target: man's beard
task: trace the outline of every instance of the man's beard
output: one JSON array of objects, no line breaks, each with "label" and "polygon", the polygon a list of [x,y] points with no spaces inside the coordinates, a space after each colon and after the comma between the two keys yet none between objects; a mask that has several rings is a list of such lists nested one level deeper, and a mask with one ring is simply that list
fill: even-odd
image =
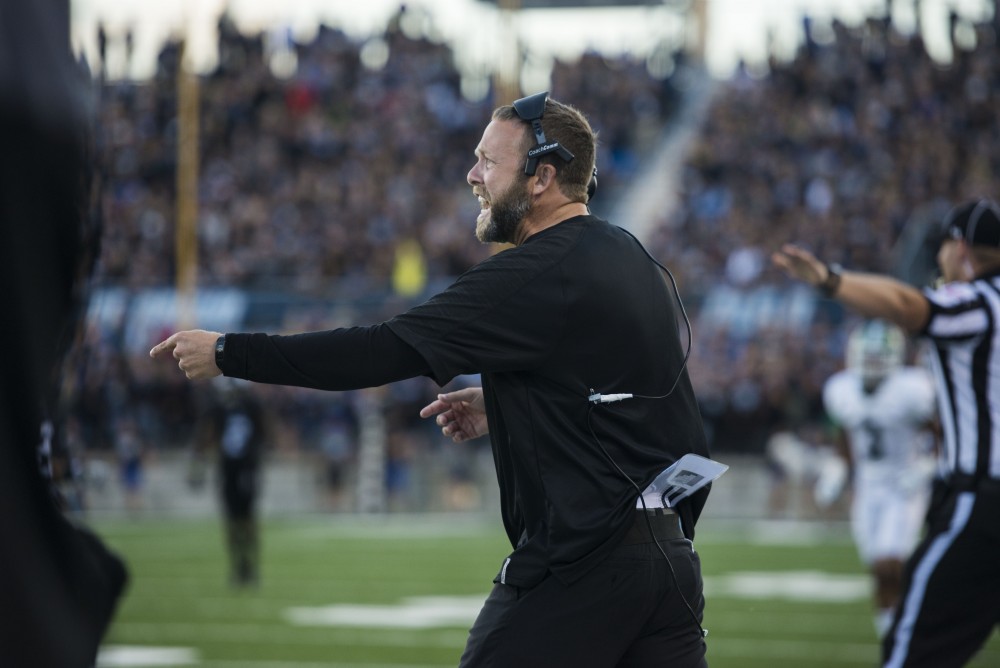
[{"label": "man's beard", "polygon": [[478,224],[476,230],[476,238],[483,243],[514,243],[519,226],[531,209],[531,198],[525,187],[526,179],[516,182],[490,202],[489,214],[486,220]]}]

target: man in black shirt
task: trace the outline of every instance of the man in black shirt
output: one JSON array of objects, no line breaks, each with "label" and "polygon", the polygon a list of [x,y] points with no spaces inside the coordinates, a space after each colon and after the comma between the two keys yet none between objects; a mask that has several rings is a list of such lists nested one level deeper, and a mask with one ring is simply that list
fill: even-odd
[{"label": "man in black shirt", "polygon": [[[643,510],[638,497],[657,474],[687,453],[708,454],[701,420],[687,372],[674,297],[664,273],[630,234],[590,215],[587,204],[594,185],[596,136],[580,112],[540,94],[497,109],[475,152],[477,160],[467,178],[481,204],[475,235],[482,241],[514,244],[467,271],[449,288],[419,306],[378,325],[286,336],[189,331],[174,334],[150,350],[153,358],[170,353],[190,379],[208,378],[222,373],[255,381],[336,390],[379,385],[424,374],[443,385],[461,374],[481,373],[483,387],[441,397],[421,412],[425,417],[436,414],[445,433],[458,440],[489,433],[500,486],[503,522],[514,550],[500,565],[493,590],[471,632],[461,666],[705,666],[705,647],[700,622],[704,605],[699,559],[690,542],[708,491],[703,490],[671,509]],[[631,395],[627,400],[609,401],[616,394]]]}]

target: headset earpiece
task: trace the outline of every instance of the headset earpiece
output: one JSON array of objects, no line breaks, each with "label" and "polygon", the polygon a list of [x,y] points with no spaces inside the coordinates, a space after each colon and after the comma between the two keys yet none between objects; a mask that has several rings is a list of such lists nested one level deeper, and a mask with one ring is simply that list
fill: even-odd
[{"label": "headset earpiece", "polygon": [[524,173],[529,176],[534,175],[540,158],[551,153],[555,153],[565,162],[571,162],[575,157],[571,152],[556,141],[547,141],[541,122],[544,115],[545,106],[548,96],[548,90],[515,101],[512,105],[517,116],[530,124],[537,145],[528,151]]},{"label": "headset earpiece", "polygon": [[[537,145],[528,151],[524,172],[528,176],[534,175],[540,158],[551,153],[556,153],[563,161],[568,163],[575,159],[575,155],[556,141],[547,141],[541,122],[543,116],[548,95],[548,91],[539,93],[516,100],[512,105],[517,116],[530,124]],[[597,170],[595,166],[590,182],[587,187],[588,201],[593,198],[597,188]]]}]

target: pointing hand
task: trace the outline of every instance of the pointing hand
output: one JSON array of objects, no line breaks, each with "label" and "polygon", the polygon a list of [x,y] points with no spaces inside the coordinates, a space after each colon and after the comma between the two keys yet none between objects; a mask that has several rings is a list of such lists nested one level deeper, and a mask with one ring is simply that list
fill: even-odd
[{"label": "pointing hand", "polygon": [[150,356],[156,360],[170,353],[177,361],[178,366],[186,375],[188,379],[195,380],[207,379],[220,375],[221,371],[215,363],[215,343],[221,333],[202,330],[188,330],[175,333],[156,345],[150,351]]}]

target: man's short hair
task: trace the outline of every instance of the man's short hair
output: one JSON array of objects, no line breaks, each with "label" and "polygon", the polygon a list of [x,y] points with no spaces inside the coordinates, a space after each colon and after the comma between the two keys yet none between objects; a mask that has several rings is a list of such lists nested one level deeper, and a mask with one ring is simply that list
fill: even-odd
[{"label": "man's short hair", "polygon": [[[588,202],[587,190],[594,171],[596,158],[597,136],[584,115],[574,107],[548,98],[545,104],[544,114],[541,123],[547,140],[558,142],[576,157],[567,163],[553,153],[539,158],[539,164],[553,164],[557,171],[556,182],[564,195],[573,201],[584,203]],[[535,146],[535,139],[529,123],[521,119],[511,104],[496,108],[493,114],[493,120],[511,120],[521,122],[525,128],[521,147],[526,159],[528,151]]]}]

